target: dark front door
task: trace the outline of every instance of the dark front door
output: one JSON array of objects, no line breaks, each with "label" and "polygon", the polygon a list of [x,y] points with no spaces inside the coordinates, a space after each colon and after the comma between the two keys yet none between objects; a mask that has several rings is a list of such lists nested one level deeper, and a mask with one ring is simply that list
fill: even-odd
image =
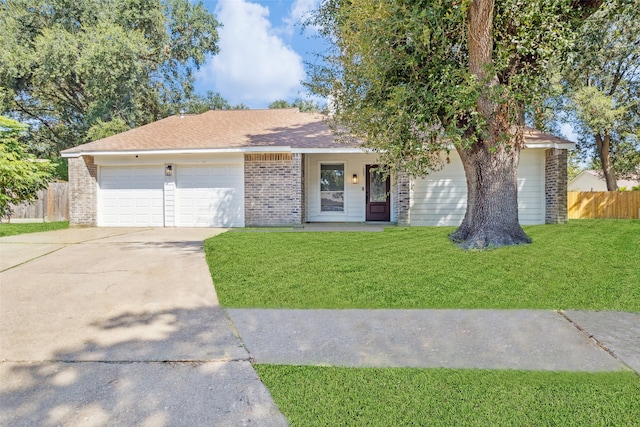
[{"label": "dark front door", "polygon": [[390,177],[384,178],[382,173],[377,170],[378,165],[366,165],[366,221],[390,221]]}]

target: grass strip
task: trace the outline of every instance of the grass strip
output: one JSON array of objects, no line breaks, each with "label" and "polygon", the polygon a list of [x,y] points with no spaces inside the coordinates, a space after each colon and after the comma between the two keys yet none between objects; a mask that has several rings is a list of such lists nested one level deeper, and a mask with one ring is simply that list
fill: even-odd
[{"label": "grass strip", "polygon": [[533,238],[533,244],[480,251],[463,251],[449,241],[447,236],[455,229],[450,227],[432,227],[390,228],[383,233],[353,232],[299,232],[225,233],[207,240],[205,244],[207,259],[221,304],[228,307],[285,308],[433,308],[570,309],[640,311],[640,220],[575,220],[563,225],[527,226],[524,230]]},{"label": "grass strip", "polygon": [[29,223],[6,223],[0,224],[0,237],[4,237],[9,236],[37,232],[52,231],[61,229],[65,229],[69,227],[69,221],[65,221],[63,222],[51,222]]},{"label": "grass strip", "polygon": [[261,365],[255,365],[256,371],[271,393],[277,405],[293,426],[336,426],[340,425],[393,426],[425,425],[434,426],[476,426],[499,425],[555,426],[637,426],[640,419],[640,379],[632,372],[597,373],[428,369],[396,368],[391,369]]}]

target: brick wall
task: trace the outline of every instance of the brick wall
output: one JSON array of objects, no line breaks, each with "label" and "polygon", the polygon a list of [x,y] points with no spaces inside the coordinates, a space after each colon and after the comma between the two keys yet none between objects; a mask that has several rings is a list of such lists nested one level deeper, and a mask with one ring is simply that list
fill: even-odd
[{"label": "brick wall", "polygon": [[302,154],[280,153],[271,153],[267,154],[245,154],[244,176],[245,182],[245,226],[290,226],[301,225],[305,219],[304,168]]},{"label": "brick wall", "polygon": [[395,192],[394,197],[395,202],[394,205],[395,215],[396,221],[399,226],[406,226],[410,225],[410,180],[407,174],[403,172],[399,172],[396,176],[394,191]]},{"label": "brick wall", "polygon": [[92,226],[97,226],[97,166],[95,165],[93,156],[82,156],[68,159],[69,187],[69,219],[71,225]]},{"label": "brick wall", "polygon": [[546,149],[545,170],[545,223],[553,224],[560,223],[566,223],[568,219],[567,206],[567,149]]}]

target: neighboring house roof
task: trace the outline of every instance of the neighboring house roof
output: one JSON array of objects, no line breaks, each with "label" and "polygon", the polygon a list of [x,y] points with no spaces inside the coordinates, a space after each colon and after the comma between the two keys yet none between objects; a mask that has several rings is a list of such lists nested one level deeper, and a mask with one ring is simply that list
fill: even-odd
[{"label": "neighboring house roof", "polygon": [[[607,187],[606,182],[599,171],[593,170],[583,170],[568,183],[568,191],[607,191]],[[617,180],[618,189],[624,187],[628,189],[640,185],[640,181],[636,180]]]},{"label": "neighboring house roof", "polygon": [[[141,152],[156,152],[275,151],[283,150],[298,152],[325,150],[344,152],[362,152],[358,146],[337,143],[323,115],[318,113],[302,113],[295,109],[269,109],[265,110],[213,110],[197,115],[172,116],[128,131],[62,151],[63,157],[75,157],[85,154],[90,155]],[[568,141],[527,127],[525,131],[525,145],[546,148],[574,148],[574,144]]]}]

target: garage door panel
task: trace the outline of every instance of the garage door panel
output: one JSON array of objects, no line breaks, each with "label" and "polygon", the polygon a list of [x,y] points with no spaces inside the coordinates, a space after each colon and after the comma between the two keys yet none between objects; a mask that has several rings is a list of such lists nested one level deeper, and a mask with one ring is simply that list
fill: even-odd
[{"label": "garage door panel", "polygon": [[104,167],[100,169],[99,216],[99,225],[106,226],[164,226],[164,178],[163,167]]},{"label": "garage door panel", "polygon": [[244,226],[243,168],[241,164],[230,166],[178,166],[177,170],[176,185],[177,189],[176,194],[176,216],[177,220],[176,225],[181,226],[202,226],[239,227]]},{"label": "garage door panel", "polygon": [[117,207],[122,208],[132,207],[134,206],[134,202],[133,198],[129,198],[128,195],[124,195],[126,196],[121,196],[121,198],[116,198],[115,201],[117,205]]},{"label": "garage door panel", "polygon": [[228,175],[234,177],[243,176],[244,174],[244,172],[242,168],[231,168],[229,171]]}]

